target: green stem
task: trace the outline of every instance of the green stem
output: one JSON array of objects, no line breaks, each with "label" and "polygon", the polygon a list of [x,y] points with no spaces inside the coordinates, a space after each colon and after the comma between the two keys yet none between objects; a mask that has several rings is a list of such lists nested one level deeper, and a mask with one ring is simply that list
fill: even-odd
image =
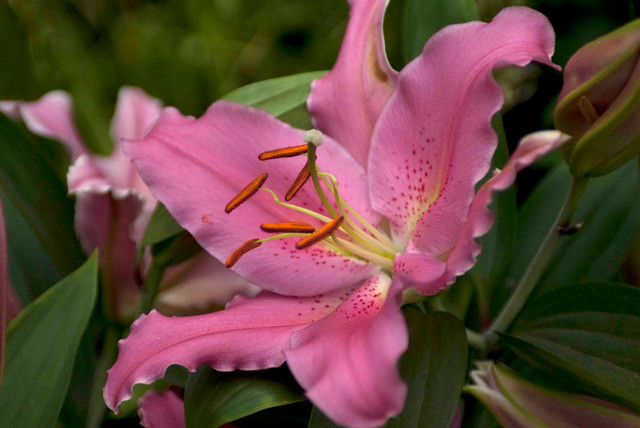
[{"label": "green stem", "polygon": [[564,205],[557,218],[548,232],[538,250],[511,296],[499,314],[485,334],[489,344],[495,344],[498,340],[497,332],[502,332],[506,331],[523,307],[548,265],[560,243],[563,236],[568,233],[574,215],[588,182],[588,178],[581,178],[575,177]]},{"label": "green stem", "polygon": [[96,428],[100,426],[106,409],[103,397],[103,390],[107,377],[107,370],[112,366],[116,359],[118,348],[117,343],[121,336],[120,332],[117,328],[111,327],[107,331],[103,342],[102,349],[96,363],[90,389],[87,419],[87,428]]},{"label": "green stem", "polygon": [[158,288],[166,268],[166,264],[155,257],[143,285],[144,294],[141,309],[142,313],[148,313],[153,307],[153,302],[158,292]]},{"label": "green stem", "polygon": [[487,348],[487,341],[483,335],[468,328],[465,328],[467,339],[468,345],[484,353]]}]

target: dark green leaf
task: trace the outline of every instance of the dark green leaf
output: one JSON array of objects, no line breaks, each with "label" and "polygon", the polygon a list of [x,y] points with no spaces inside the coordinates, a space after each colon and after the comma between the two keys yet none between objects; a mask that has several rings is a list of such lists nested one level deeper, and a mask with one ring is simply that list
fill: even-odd
[{"label": "dark green leaf", "polygon": [[7,368],[0,401],[0,426],[13,427],[50,427],[54,425],[62,405],[72,372],[76,351],[92,311],[96,298],[98,261],[95,253],[83,266],[50,289],[22,311],[9,325],[9,338],[7,348]]},{"label": "dark green leaf", "polygon": [[478,19],[478,15],[475,0],[407,0],[404,18],[404,41],[403,48],[405,61],[408,62],[420,54],[425,43],[433,34],[445,26],[456,23],[461,23]]},{"label": "dark green leaf", "polygon": [[449,428],[459,402],[466,375],[468,349],[464,327],[459,319],[449,313],[441,312],[426,314],[416,309],[410,309],[405,312],[410,335],[409,348],[401,360],[401,372],[409,388],[404,410],[398,417],[389,421],[385,427],[394,427],[423,426]]},{"label": "dark green leaf", "polygon": [[9,100],[23,99],[32,95],[33,89],[33,77],[31,72],[27,42],[26,32],[19,20],[7,2],[0,2],[0,43],[3,47],[0,51],[0,85],[0,99]]},{"label": "dark green leaf", "polygon": [[[57,279],[62,278],[80,265],[84,257],[75,236],[73,228],[73,202],[67,195],[66,185],[58,176],[51,162],[61,148],[56,144],[34,137],[15,125],[4,116],[0,115],[0,144],[2,151],[0,158],[0,191],[5,199],[13,206],[21,219],[10,215],[8,221],[9,225],[14,224],[28,225],[30,230],[23,233],[9,233],[9,243],[10,259],[14,252],[25,251],[17,248],[22,244],[13,240],[21,236],[32,235],[28,238],[30,243],[36,241],[43,248],[58,272]],[[52,284],[42,282],[36,290],[32,290],[31,298],[35,297]],[[23,276],[39,275],[38,267],[32,272],[22,270]],[[29,260],[20,268],[30,266]]]},{"label": "dark green leaf", "polygon": [[339,428],[339,426],[334,423],[326,416],[316,407],[314,406],[312,410],[311,415],[309,422],[308,428]]},{"label": "dark green leaf", "polygon": [[[638,228],[638,218],[640,218],[640,206],[637,202],[640,186],[637,164],[631,163],[612,174],[590,180],[574,219],[579,222],[583,222],[583,227],[575,235],[564,238],[562,243],[542,278],[537,290],[539,293],[549,291],[555,288],[583,280],[608,280],[617,272],[625,259],[634,235]],[[571,180],[567,167],[563,163],[540,183],[522,207],[519,217],[518,248],[508,275],[508,281],[513,283],[521,277],[540,244],[543,237],[552,224],[566,196]]]},{"label": "dark green leaf", "polygon": [[278,369],[256,372],[217,372],[204,365],[196,373],[189,376],[185,391],[185,420],[188,428],[205,428],[216,427],[268,408],[294,403],[304,400],[301,390],[286,371]]},{"label": "dark green leaf", "polygon": [[296,127],[305,129],[310,127],[310,120],[306,108],[306,101],[310,91],[311,82],[322,77],[326,72],[321,71],[317,72],[311,72],[267,80],[247,85],[233,91],[223,98],[233,101],[263,109]]},{"label": "dark green leaf", "polygon": [[555,290],[544,295],[529,304],[520,316],[511,336],[504,336],[503,341],[521,357],[539,366],[543,369],[589,392],[628,406],[636,410],[640,410],[640,308],[640,290],[623,284],[596,282],[573,285]]},{"label": "dark green leaf", "polygon": [[146,229],[140,244],[141,247],[148,245],[156,244],[183,231],[182,227],[175,221],[164,205],[158,203]]}]

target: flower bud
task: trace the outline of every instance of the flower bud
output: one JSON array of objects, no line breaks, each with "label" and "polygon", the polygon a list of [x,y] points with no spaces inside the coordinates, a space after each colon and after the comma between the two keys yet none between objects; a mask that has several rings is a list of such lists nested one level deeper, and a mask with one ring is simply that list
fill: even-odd
[{"label": "flower bud", "polygon": [[565,427],[593,426],[598,427],[640,427],[640,415],[620,406],[594,397],[557,391],[541,387],[519,377],[511,370],[501,365],[496,365],[491,361],[477,362],[478,369],[470,373],[475,385],[465,387],[465,392],[470,393],[488,407],[502,426],[509,428],[518,428],[532,426]]},{"label": "flower bud", "polygon": [[565,68],[564,83],[554,115],[556,127],[573,137],[573,142],[564,146],[563,154],[575,176],[598,176],[606,174],[618,168],[640,152],[640,18],[586,45],[573,55]]}]

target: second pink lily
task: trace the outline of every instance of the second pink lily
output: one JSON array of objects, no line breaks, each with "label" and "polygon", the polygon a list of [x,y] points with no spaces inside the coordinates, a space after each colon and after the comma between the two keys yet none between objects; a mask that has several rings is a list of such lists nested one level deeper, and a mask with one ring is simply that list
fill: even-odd
[{"label": "second pink lily", "polygon": [[[153,312],[136,320],[104,387],[106,404],[112,409],[131,396],[131,386],[161,378],[169,364],[180,364],[192,370],[205,363],[217,370],[258,370],[287,364],[311,401],[337,423],[350,426],[378,426],[402,410],[407,389],[395,368],[409,341],[401,310],[402,291],[412,287],[427,295],[436,294],[473,266],[480,249],[474,240],[489,230],[493,219],[488,207],[492,192],[512,185],[517,171],[566,140],[559,132],[538,133],[524,139],[506,166],[475,193],[475,185],[488,173],[497,141],[490,119],[501,107],[503,93],[490,74],[494,68],[510,64],[522,66],[534,60],[549,64],[554,47],[554,32],[544,16],[528,8],[507,8],[490,23],[475,22],[447,27],[432,37],[419,57],[398,73],[391,69],[385,55],[381,28],[386,0],[352,0],[349,25],[335,69],[313,84],[308,105],[316,126],[326,134],[296,130],[260,110],[224,101],[217,102],[197,121],[168,107],[145,139],[126,143],[125,147],[151,191],[208,252],[229,265],[244,278],[266,290],[254,298],[236,297],[223,312],[193,317],[169,318]],[[308,155],[260,161],[258,155],[289,147],[298,147]],[[308,175],[311,180],[298,189],[292,183]],[[294,197],[289,203],[279,199],[287,194]]]}]

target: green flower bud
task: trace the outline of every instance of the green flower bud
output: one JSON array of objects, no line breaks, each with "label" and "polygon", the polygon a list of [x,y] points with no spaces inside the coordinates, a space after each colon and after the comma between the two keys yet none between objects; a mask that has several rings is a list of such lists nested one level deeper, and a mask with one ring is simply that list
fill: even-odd
[{"label": "green flower bud", "polygon": [[640,415],[620,406],[594,397],[557,391],[541,387],[519,377],[511,370],[501,365],[496,365],[491,361],[477,362],[478,370],[473,370],[470,375],[475,384],[465,387],[464,391],[473,395],[487,407],[504,427],[511,428],[534,427],[579,427],[583,426],[604,427],[640,427]]},{"label": "green flower bud", "polygon": [[640,18],[586,45],[573,55],[565,68],[564,83],[555,112],[554,117],[557,128],[573,137],[573,142],[564,146],[563,154],[575,176],[600,176],[615,170],[640,153]]}]

